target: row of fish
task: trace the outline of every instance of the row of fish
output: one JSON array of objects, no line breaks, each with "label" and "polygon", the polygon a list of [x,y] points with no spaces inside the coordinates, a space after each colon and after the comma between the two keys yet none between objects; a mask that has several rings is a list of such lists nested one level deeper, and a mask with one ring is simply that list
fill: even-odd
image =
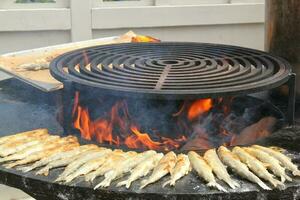
[{"label": "row of fish", "polygon": [[[172,151],[165,154],[150,150],[140,153],[133,151],[125,152],[119,149],[113,150],[106,148],[99,147],[93,144],[81,145],[77,141],[76,137],[70,136],[62,138],[58,136],[50,135],[46,129],[39,129],[0,138],[0,162],[7,168],[12,168],[18,166],[18,170],[28,172],[37,169],[36,174],[47,176],[52,168],[65,167],[64,171],[57,177],[56,182],[61,182],[68,183],[79,177],[84,177],[85,181],[94,181],[96,177],[104,176],[103,180],[95,186],[95,189],[102,187],[107,187],[114,181],[128,175],[127,179],[117,183],[117,187],[125,186],[128,189],[134,181],[149,176],[141,181],[141,189],[159,180],[167,175],[170,175],[169,180],[162,184],[164,188],[167,185],[174,186],[178,180],[185,176],[193,169],[207,184],[207,186],[212,187],[227,193],[227,189],[217,182],[217,179],[226,183],[229,187],[233,189],[241,187],[238,182],[231,177],[227,170],[227,167],[231,168],[236,174],[258,185],[265,190],[270,190],[271,188],[261,180],[269,182],[273,186],[280,189],[285,188],[284,182],[293,180],[285,171],[291,171],[293,176],[300,176],[300,172],[295,164],[292,163],[291,159],[282,153],[274,149],[256,145],[249,147],[234,147],[232,151],[223,146],[217,149],[211,149],[206,151],[203,156],[193,151],[188,152],[188,154],[181,154],[177,155]],[[276,179],[277,176],[280,180]]]}]

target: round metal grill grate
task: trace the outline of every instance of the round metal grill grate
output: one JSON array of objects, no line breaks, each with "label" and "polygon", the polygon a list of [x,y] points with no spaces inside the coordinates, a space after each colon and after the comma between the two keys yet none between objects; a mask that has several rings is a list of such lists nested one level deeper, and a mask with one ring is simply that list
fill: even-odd
[{"label": "round metal grill grate", "polygon": [[289,65],[285,61],[261,51],[234,46],[198,43],[163,42],[161,43],[132,43],[98,46],[73,51],[60,56],[53,60],[50,65],[51,73],[58,80],[63,82],[70,81],[78,86],[87,86],[96,88],[100,88],[102,92],[107,92],[119,95],[141,95],[145,97],[182,98],[189,98],[212,97],[224,95],[233,95],[251,93],[273,88],[282,84],[288,80],[288,76],[291,72]]}]

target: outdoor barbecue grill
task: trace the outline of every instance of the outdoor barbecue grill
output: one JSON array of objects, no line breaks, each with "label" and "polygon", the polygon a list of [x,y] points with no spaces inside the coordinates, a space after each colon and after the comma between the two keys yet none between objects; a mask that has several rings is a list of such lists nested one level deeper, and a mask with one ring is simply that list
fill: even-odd
[{"label": "outdoor barbecue grill", "polygon": [[64,84],[64,118],[65,133],[75,132],[70,126],[73,107],[75,92],[79,91],[92,94],[83,96],[85,99],[103,95],[134,98],[139,99],[153,99],[170,100],[185,99],[208,98],[243,95],[269,90],[288,83],[289,93],[287,120],[289,124],[293,124],[294,120],[295,88],[295,76],[291,71],[289,64],[284,60],[261,51],[234,46],[197,43],[169,42],[159,43],[133,43],[99,46],[72,51],[59,57],[52,61],[50,68],[52,75]]},{"label": "outdoor barbecue grill", "polygon": [[200,98],[246,94],[267,90],[281,85],[292,78],[291,69],[288,63],[279,58],[273,56],[261,51],[239,47],[224,45],[193,43],[165,42],[159,43],[132,43],[101,46],[77,50],[58,57],[51,64],[51,74],[60,81],[64,83],[69,82],[79,89],[81,85],[101,89],[102,93],[107,93],[115,95],[136,96],[154,98],[181,99],[190,98]]},{"label": "outdoor barbecue grill", "polygon": [[[282,85],[288,85],[289,89],[288,103],[282,106],[287,110],[285,117],[285,126],[294,124],[295,102],[295,75],[291,72],[291,68],[287,62],[277,57],[261,51],[234,46],[198,43],[166,42],[159,43],[129,43],[90,47],[69,52],[62,55],[53,60],[50,65],[51,74],[64,84],[64,89],[59,92],[47,94],[44,98],[51,102],[44,106],[48,109],[37,111],[55,119],[54,112],[46,112],[55,110],[61,115],[62,121],[63,134],[69,134],[75,131],[72,125],[72,114],[74,106],[77,102],[75,98],[77,91],[81,94],[80,100],[88,101],[105,96],[113,96],[117,98],[126,98],[131,100],[146,99],[150,101],[171,101],[202,98],[215,98],[229,96],[242,96],[246,97],[250,94],[274,89]],[[287,188],[282,191],[275,189],[271,191],[264,191],[244,180],[238,179],[242,187],[234,190],[230,188],[229,193],[220,192],[209,188],[192,173],[185,177],[176,184],[175,188],[161,187],[166,178],[142,190],[138,190],[139,180],[129,189],[115,187],[114,184],[106,189],[93,190],[93,184],[77,179],[70,185],[61,185],[53,182],[62,169],[51,170],[49,177],[34,176],[35,171],[25,174],[14,170],[10,170],[0,167],[0,182],[21,189],[37,199],[151,199],[155,198],[164,199],[243,199],[247,198],[260,199],[286,199],[299,198],[298,192],[300,185],[300,181],[297,177],[292,183],[286,183]],[[297,135],[300,131],[296,128],[284,128],[272,133],[269,140],[260,140],[261,144],[276,145],[286,147],[292,147],[295,141],[299,139]],[[24,90],[29,87],[20,83],[16,86],[7,80],[8,87]],[[295,163],[300,164],[298,150],[296,146],[290,153],[295,158]],[[60,125],[51,123],[48,127],[54,130],[61,130]],[[31,98],[40,93],[35,90],[30,93]],[[43,101],[35,100],[39,106],[45,104]],[[277,112],[278,108],[270,103],[272,109]],[[35,116],[29,116],[29,120],[36,121]],[[24,92],[23,97],[28,98],[28,93]],[[4,98],[9,98],[9,90]],[[63,111],[57,108],[63,106]],[[97,183],[103,178],[97,178]],[[83,139],[81,142],[86,143]]]}]

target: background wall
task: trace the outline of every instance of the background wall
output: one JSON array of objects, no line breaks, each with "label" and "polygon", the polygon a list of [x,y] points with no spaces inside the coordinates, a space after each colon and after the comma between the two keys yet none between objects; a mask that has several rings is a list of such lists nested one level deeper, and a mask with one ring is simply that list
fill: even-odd
[{"label": "background wall", "polygon": [[132,30],[140,34],[150,35],[166,41],[183,41],[206,42],[220,43],[244,46],[259,49],[263,49],[264,45],[264,0],[188,0],[184,1],[180,0],[143,0],[119,2],[109,2],[98,0],[56,0],[56,3],[39,3],[17,4],[12,0],[0,0],[0,54],[15,51],[89,39],[123,34],[129,30]]}]

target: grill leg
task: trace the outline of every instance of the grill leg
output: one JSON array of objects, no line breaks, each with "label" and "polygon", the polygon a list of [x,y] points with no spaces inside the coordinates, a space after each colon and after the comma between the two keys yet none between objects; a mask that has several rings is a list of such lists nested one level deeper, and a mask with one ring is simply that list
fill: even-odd
[{"label": "grill leg", "polygon": [[63,96],[63,124],[64,134],[67,135],[71,133],[72,127],[72,112],[74,101],[75,91],[73,83],[70,81],[66,81],[65,83],[64,81]]},{"label": "grill leg", "polygon": [[290,126],[295,124],[295,108],[296,90],[296,76],[293,72],[290,76],[288,83],[289,90],[288,101],[288,122]]}]

